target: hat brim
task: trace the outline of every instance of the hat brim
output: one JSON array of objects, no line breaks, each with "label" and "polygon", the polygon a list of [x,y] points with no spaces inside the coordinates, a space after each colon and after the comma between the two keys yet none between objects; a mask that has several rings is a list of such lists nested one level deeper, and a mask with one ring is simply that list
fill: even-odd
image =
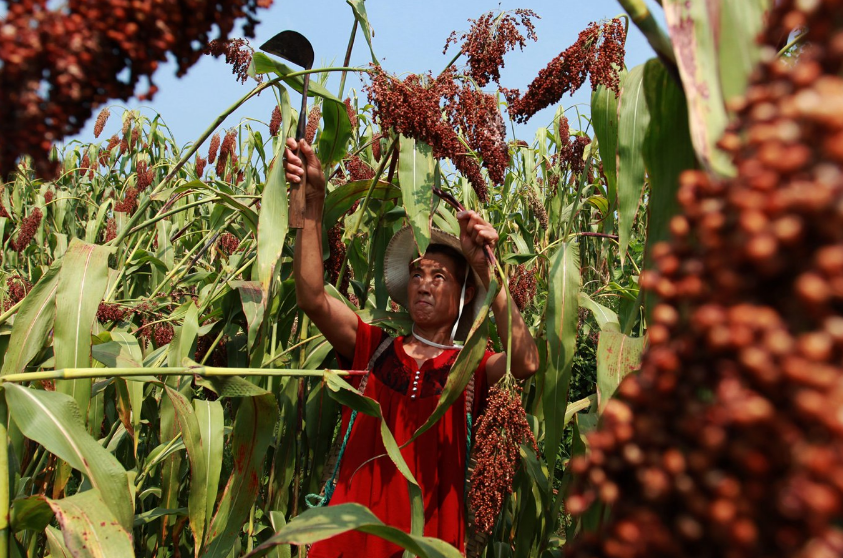
[{"label": "hat brim", "polygon": [[[411,228],[407,226],[397,232],[390,241],[386,249],[384,259],[384,271],[386,288],[391,298],[406,309],[408,305],[408,286],[410,277],[409,264],[418,252]],[[485,299],[487,291],[476,272],[472,269],[474,277],[475,294],[472,300],[465,305],[455,337],[458,341],[466,339]],[[462,248],[458,238],[437,228],[432,227],[430,245],[445,245],[454,249],[462,255]]]}]

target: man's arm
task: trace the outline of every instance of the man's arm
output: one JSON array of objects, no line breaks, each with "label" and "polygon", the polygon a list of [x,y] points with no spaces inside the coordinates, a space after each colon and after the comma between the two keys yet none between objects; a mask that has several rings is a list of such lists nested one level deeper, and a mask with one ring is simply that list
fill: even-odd
[{"label": "man's arm", "polygon": [[[297,230],[293,267],[297,300],[297,304],[313,322],[337,352],[346,359],[352,360],[354,356],[358,321],[357,315],[341,301],[328,295],[324,288],[324,273],[322,247],[322,218],[325,196],[325,179],[319,161],[308,142],[300,140],[301,154],[307,163],[307,184],[304,228]],[[299,183],[304,173],[302,162],[294,153],[296,146],[295,140],[288,138],[285,156],[285,171],[288,182]]]},{"label": "man's arm", "polygon": [[[460,237],[464,254],[472,268],[480,277],[485,287],[488,288],[492,275],[496,272],[487,263],[483,249],[484,244],[494,247],[498,240],[498,235],[494,228],[474,211],[466,211],[458,214],[461,232]],[[539,354],[534,341],[516,305],[513,302],[511,313],[511,329],[512,333],[511,354],[511,373],[517,378],[522,379],[530,377],[539,369]],[[507,292],[501,288],[491,306],[499,336],[503,346],[507,348],[508,338]],[[503,377],[506,371],[506,353],[497,353],[487,360],[486,368],[489,384],[493,385]]]}]

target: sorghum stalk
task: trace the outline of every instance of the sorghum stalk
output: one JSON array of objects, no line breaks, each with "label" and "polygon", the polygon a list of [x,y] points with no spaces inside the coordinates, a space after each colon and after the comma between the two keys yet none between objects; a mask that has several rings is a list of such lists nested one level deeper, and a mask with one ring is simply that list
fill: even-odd
[{"label": "sorghum stalk", "polygon": [[9,554],[10,530],[10,498],[9,475],[9,467],[7,433],[9,417],[7,405],[5,399],[5,393],[0,390],[0,558],[7,558]]}]

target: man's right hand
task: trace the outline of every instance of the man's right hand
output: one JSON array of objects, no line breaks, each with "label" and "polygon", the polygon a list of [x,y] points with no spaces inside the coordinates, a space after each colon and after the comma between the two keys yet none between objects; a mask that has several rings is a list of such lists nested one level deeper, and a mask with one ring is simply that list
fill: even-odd
[{"label": "man's right hand", "polygon": [[[326,184],[320,161],[310,145],[303,138],[298,145],[302,158],[307,162],[307,186],[305,194],[308,199],[321,199],[325,197]],[[296,154],[297,144],[293,138],[287,138],[287,148],[285,149],[284,162],[286,177],[290,183],[300,183],[304,174],[304,167],[301,159]]]}]

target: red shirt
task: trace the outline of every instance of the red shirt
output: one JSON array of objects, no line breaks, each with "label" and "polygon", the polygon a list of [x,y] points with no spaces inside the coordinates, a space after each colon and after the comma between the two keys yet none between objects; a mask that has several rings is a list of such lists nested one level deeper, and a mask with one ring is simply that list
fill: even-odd
[{"label": "red shirt", "polygon": [[[401,452],[422,491],[425,515],[424,536],[440,538],[463,551],[465,535],[466,410],[464,392],[437,423]],[[329,505],[354,502],[366,505],[382,522],[410,532],[410,506],[407,482],[385,452],[380,433],[379,419],[359,413],[356,417],[340,466],[337,485]],[[405,443],[433,412],[458,350],[445,350],[438,356],[427,361],[419,368],[415,360],[404,352],[403,338],[398,338],[377,360],[369,377],[364,394],[380,403],[383,415],[398,444]],[[314,558],[400,558],[404,551],[398,546],[371,535],[350,531],[313,545],[308,556]],[[352,369],[364,369],[386,335],[382,329],[358,321],[357,339]],[[486,360],[493,353],[487,352],[475,373],[475,396],[472,415],[476,419],[487,398]],[[344,408],[342,434],[347,427],[350,411]]]}]

